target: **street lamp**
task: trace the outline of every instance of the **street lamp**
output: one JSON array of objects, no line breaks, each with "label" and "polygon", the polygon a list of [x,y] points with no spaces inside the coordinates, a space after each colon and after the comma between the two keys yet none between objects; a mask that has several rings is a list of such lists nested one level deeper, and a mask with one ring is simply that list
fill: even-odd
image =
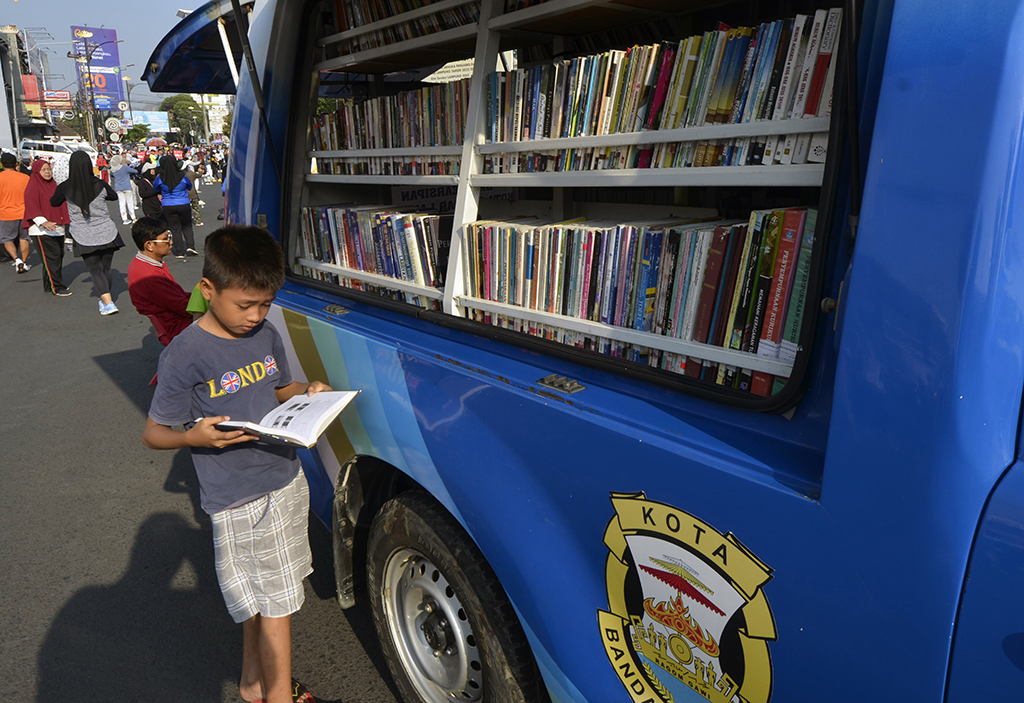
[{"label": "street lamp", "polygon": [[133,108],[132,108],[130,95],[133,88],[142,84],[138,83],[131,83],[129,76],[122,76],[122,79],[125,83],[126,94],[129,107],[129,120],[134,124]]}]

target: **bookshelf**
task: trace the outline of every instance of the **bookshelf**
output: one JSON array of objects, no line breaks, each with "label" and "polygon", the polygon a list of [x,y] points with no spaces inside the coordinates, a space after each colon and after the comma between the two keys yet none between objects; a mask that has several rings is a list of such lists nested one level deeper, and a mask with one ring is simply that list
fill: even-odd
[{"label": "bookshelf", "polygon": [[[388,143],[380,148],[365,148],[366,132],[377,127],[362,128],[356,148],[342,148],[338,137],[302,132],[308,164],[313,159],[317,172],[305,171],[298,201],[302,213],[317,207],[374,204],[391,210],[395,231],[401,228],[400,217],[419,216],[418,194],[445,193],[444,211],[452,213],[451,238],[447,247],[447,265],[435,285],[421,285],[407,263],[415,260],[415,242],[372,235],[384,258],[393,257],[395,275],[350,267],[306,249],[299,237],[289,255],[294,265],[345,288],[351,285],[364,292],[381,290],[394,299],[416,300],[420,307],[476,322],[484,327],[501,327],[513,334],[542,337],[554,345],[579,347],[581,359],[607,353],[610,344],[625,366],[645,364],[659,370],[669,384],[684,376],[685,359],[767,376],[775,391],[794,373],[796,356],[806,353],[806,337],[790,341],[790,353],[778,356],[755,354],[756,338],[750,347],[732,348],[705,328],[702,342],[695,331],[671,334],[643,328],[639,312],[634,323],[601,321],[594,314],[566,314],[508,300],[509,287],[522,286],[522,267],[540,266],[540,272],[563,265],[555,258],[563,253],[546,250],[526,255],[513,247],[503,250],[504,298],[493,291],[484,296],[478,277],[480,257],[499,255],[469,248],[470,224],[478,221],[527,222],[540,229],[561,221],[607,226],[611,204],[596,207],[574,195],[581,188],[589,193],[655,189],[680,203],[664,209],[685,213],[685,190],[701,190],[701,205],[718,196],[728,211],[719,214],[738,222],[754,211],[783,214],[797,210],[818,216],[817,230],[809,230],[820,240],[830,218],[825,191],[835,169],[826,145],[836,142],[837,126],[830,116],[837,51],[823,63],[817,55],[804,76],[800,63],[821,40],[832,4],[808,2],[804,16],[765,19],[749,25],[701,27],[677,42],[622,47],[604,53],[558,59],[563,68],[554,69],[555,60],[495,72],[499,51],[526,42],[552,42],[560,51],[567,45],[560,39],[654,19],[677,23],[692,12],[718,12],[723,7],[741,8],[755,4],[739,0],[553,0],[506,12],[506,0],[443,0],[354,27],[330,31],[310,44],[310,94],[315,95],[320,72],[363,73],[371,76],[432,65],[463,56],[475,57],[460,115],[461,132],[452,142],[434,144]],[[560,109],[584,114],[592,129],[538,129],[536,88],[532,114],[520,95],[523,128],[499,105],[495,87],[518,71],[517,78],[567,74],[586,62],[589,77],[576,84],[604,96],[604,105],[623,107],[633,100],[628,122],[624,116],[619,131],[595,128],[601,124],[601,97],[571,103],[576,92],[567,87],[559,94],[551,77],[547,97],[569,95]],[[474,21],[366,49],[345,50],[362,36],[455,9],[473,7]],[[729,296],[740,296],[739,266],[765,266],[771,281],[773,264],[731,248],[720,264],[714,321],[727,312]],[[394,95],[379,78],[372,79],[376,92],[402,104],[402,114],[379,107],[348,116],[349,135],[354,124],[378,118],[392,131],[426,110],[405,94]],[[807,281],[782,285],[780,276],[806,276],[811,264],[802,260],[802,273],[784,269],[774,275],[783,306],[772,312],[781,328],[790,299],[797,300],[792,286],[808,285]],[[691,114],[672,127],[667,105],[689,94]],[[621,204],[619,222],[635,222],[654,212],[642,204]],[[405,172],[433,159],[454,166],[449,173]],[[623,267],[617,284],[634,288],[619,303],[633,305],[640,279],[627,278]],[[710,286],[710,274],[691,261],[683,275]],[[634,274],[647,265],[648,252],[628,251]],[[809,99],[806,108],[796,94],[820,82],[813,106]],[[694,74],[684,83],[683,52],[688,50]],[[598,281],[597,257],[581,264]],[[774,76],[785,61],[791,85]],[[451,114],[453,105],[431,111],[431,119]],[[652,290],[669,279],[650,271]],[[612,80],[617,65],[622,79],[621,99]],[[803,157],[793,156],[794,143],[803,138]],[[714,379],[697,377],[684,383],[714,384]],[[496,191],[510,200],[498,204],[490,199]],[[664,117],[654,91],[663,89]],[[653,160],[643,164],[641,152],[654,152]],[[740,211],[733,202],[759,203]],[[630,154],[616,164],[609,154]],[[726,334],[726,322],[713,333]],[[627,99],[626,78],[634,93]],[[549,257],[522,262],[524,256]],[[507,8],[516,8],[516,0],[507,0]],[[672,154],[690,155],[672,162]],[[604,273],[601,285],[614,280]],[[509,119],[504,128],[494,120]],[[823,257],[821,245],[812,256]]]}]

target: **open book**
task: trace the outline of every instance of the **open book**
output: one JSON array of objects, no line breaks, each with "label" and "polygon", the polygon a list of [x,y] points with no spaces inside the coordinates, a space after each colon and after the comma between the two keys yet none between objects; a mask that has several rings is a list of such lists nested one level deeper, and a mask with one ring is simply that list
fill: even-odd
[{"label": "open book", "polygon": [[310,396],[303,394],[294,396],[267,414],[257,423],[231,420],[217,424],[217,429],[224,431],[242,430],[247,433],[259,437],[258,441],[270,444],[307,447],[313,446],[327,427],[355,397],[359,391],[323,391]]}]

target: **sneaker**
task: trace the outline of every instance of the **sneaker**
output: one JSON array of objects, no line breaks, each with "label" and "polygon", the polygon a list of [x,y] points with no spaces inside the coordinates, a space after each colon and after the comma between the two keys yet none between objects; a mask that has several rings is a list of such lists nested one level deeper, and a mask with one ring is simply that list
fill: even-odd
[{"label": "sneaker", "polygon": [[117,313],[119,310],[113,302],[105,304],[100,300],[100,314],[105,316]]},{"label": "sneaker", "polygon": [[178,255],[175,257],[176,259],[185,260],[185,255]]},{"label": "sneaker", "polygon": [[72,295],[72,291],[68,288],[64,288],[54,292],[54,295],[61,297],[67,297]]},{"label": "sneaker", "polygon": [[19,258],[15,258],[17,259],[12,260],[12,267],[13,267],[17,269],[19,265],[23,264],[22,260]]},{"label": "sneaker", "polygon": [[20,261],[15,264],[16,266],[16,270],[18,274],[24,273],[28,271],[29,267],[28,265]]},{"label": "sneaker", "polygon": [[198,203],[201,206],[205,206],[205,202],[203,200],[199,200]]},{"label": "sneaker", "polygon": [[199,252],[193,248],[189,247],[186,252],[188,256],[199,256]]}]

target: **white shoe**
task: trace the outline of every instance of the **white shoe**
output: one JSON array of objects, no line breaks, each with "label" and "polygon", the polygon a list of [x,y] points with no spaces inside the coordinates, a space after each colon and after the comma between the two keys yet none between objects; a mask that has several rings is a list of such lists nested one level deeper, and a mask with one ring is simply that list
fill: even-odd
[{"label": "white shoe", "polygon": [[22,268],[18,271],[21,272],[26,272],[28,271],[32,268],[30,264],[23,262],[22,263]]},{"label": "white shoe", "polygon": [[12,267],[16,268],[17,269],[19,265],[23,263],[21,259],[20,258],[16,258],[12,263]]}]

